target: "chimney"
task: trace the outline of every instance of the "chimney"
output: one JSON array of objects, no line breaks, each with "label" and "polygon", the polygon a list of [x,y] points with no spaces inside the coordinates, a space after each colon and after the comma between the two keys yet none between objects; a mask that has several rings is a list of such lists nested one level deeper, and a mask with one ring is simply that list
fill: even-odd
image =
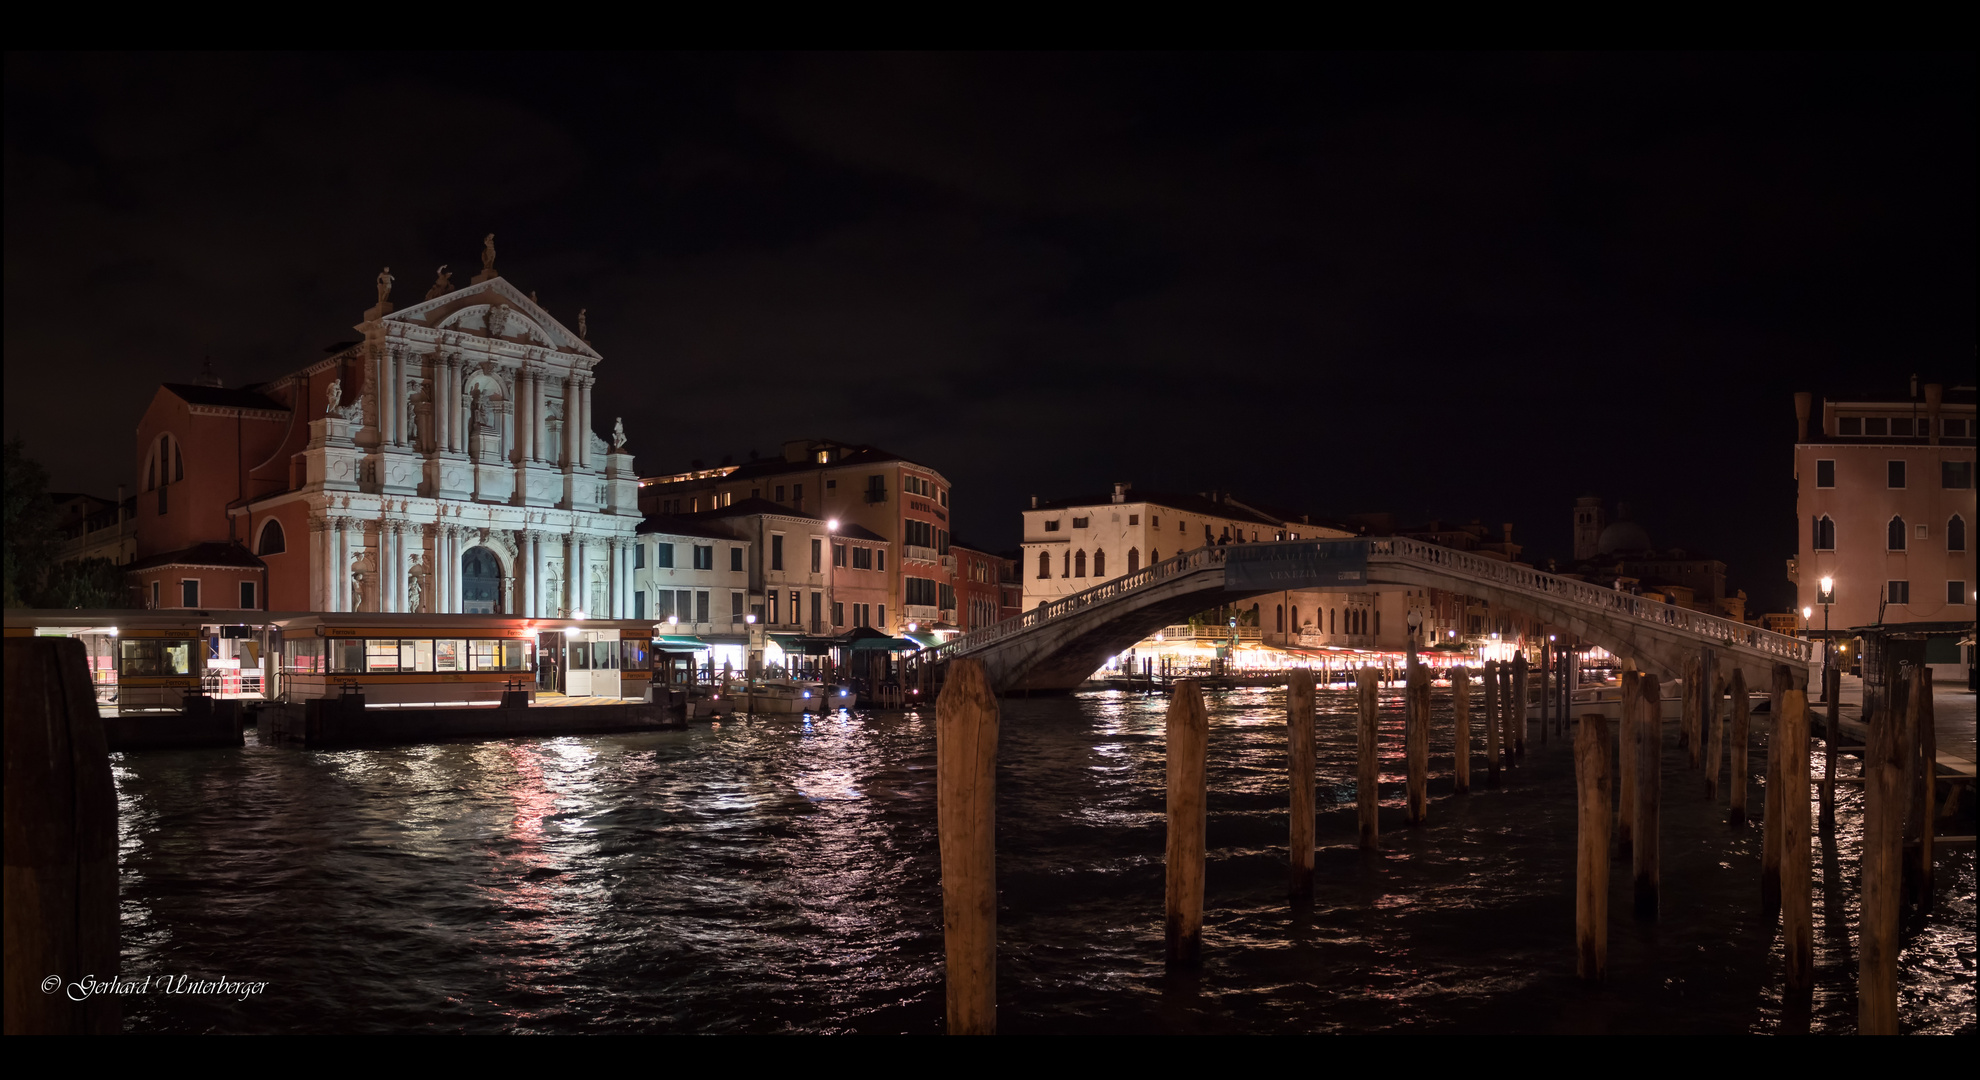
[{"label": "chimney", "polygon": [[1825,398],[1822,419],[1822,435],[1827,438],[1836,436],[1835,411],[1834,402]]},{"label": "chimney", "polygon": [[1798,392],[1793,395],[1798,428],[1797,443],[1804,443],[1808,442],[1808,430],[1812,395],[1808,392]]},{"label": "chimney", "polygon": [[1038,497],[1033,494],[1030,498],[1031,509],[1038,509]]},{"label": "chimney", "polygon": [[1504,543],[1509,546],[1513,544],[1513,523],[1507,522],[1502,524]]},{"label": "chimney", "polygon": [[1123,504],[1126,500],[1126,496],[1131,484],[1126,482],[1118,482],[1114,484],[1112,499],[1113,504]]},{"label": "chimney", "polygon": [[1928,384],[1924,387],[1927,410],[1928,439],[1929,445],[1939,445],[1942,427],[1941,418],[1941,411],[1944,388],[1942,384]]}]

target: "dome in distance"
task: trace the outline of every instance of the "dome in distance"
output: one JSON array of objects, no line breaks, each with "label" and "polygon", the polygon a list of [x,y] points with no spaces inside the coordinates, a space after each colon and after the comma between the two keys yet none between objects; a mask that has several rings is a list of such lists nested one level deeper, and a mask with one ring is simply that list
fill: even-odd
[{"label": "dome in distance", "polygon": [[1600,535],[1598,542],[1599,551],[1604,555],[1626,553],[1647,552],[1654,549],[1647,532],[1637,523],[1627,520],[1618,520],[1605,528]]}]

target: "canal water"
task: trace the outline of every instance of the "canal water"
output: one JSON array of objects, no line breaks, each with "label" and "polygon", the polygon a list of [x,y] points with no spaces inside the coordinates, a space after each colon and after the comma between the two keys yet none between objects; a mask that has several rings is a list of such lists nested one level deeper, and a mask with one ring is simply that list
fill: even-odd
[{"label": "canal water", "polygon": [[[932,717],[898,713],[738,719],[679,733],[505,740],[352,750],[246,749],[119,755],[114,764],[120,809],[124,973],[266,984],[230,994],[140,993],[124,997],[125,1029],[139,1032],[940,1032],[944,1014]],[[1499,789],[1487,789],[1480,732],[1472,795],[1452,797],[1449,692],[1438,690],[1428,825],[1403,824],[1400,694],[1384,692],[1382,854],[1355,850],[1352,703],[1345,692],[1321,691],[1319,851],[1314,905],[1296,912],[1287,905],[1284,691],[1240,690],[1211,694],[1207,895],[1203,970],[1181,978],[1163,972],[1164,699],[1109,692],[1003,702],[998,790],[999,1028],[1002,1032],[1846,1032],[1853,1028],[1855,880],[1861,787],[1841,784],[1837,825],[1819,832],[1815,860],[1818,987],[1809,1007],[1783,1007],[1779,933],[1758,915],[1759,829],[1732,831],[1667,738],[1663,916],[1651,925],[1633,919],[1626,861],[1612,869],[1610,980],[1592,989],[1575,980],[1572,943],[1575,814],[1569,741],[1533,742]],[[1907,1031],[1975,1031],[1975,868],[1970,847],[1940,860],[1938,909],[1903,951],[1901,1017]],[[1750,805],[1760,807],[1764,757],[1756,751]]]}]

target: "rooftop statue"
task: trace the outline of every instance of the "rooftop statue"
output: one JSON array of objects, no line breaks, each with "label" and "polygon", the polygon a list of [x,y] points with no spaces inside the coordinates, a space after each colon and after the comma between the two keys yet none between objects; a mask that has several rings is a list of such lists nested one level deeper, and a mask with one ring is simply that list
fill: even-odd
[{"label": "rooftop statue", "polygon": [[587,309],[581,309],[578,316],[578,336],[582,339],[588,340],[587,318],[586,313]]},{"label": "rooftop statue", "polygon": [[426,295],[425,299],[430,300],[451,292],[453,288],[447,264],[443,264],[436,270],[436,279]]},{"label": "rooftop statue", "polygon": [[626,435],[623,428],[622,417],[615,417],[611,442],[615,451],[623,448],[626,442]]},{"label": "rooftop statue", "polygon": [[484,238],[484,247],[481,255],[481,259],[484,272],[492,274],[496,257],[496,250],[494,242],[494,233],[489,233]]},{"label": "rooftop statue", "polygon": [[381,305],[388,300],[394,280],[388,266],[383,268],[376,280],[377,284],[377,300]]},{"label": "rooftop statue", "polygon": [[341,377],[332,380],[326,391],[327,400],[325,415],[337,415],[341,399]]}]

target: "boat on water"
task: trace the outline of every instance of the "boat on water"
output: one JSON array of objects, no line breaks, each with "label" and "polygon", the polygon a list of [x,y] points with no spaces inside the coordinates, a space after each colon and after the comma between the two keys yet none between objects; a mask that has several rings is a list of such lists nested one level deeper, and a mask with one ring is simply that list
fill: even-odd
[{"label": "boat on water", "polygon": [[735,712],[775,715],[798,715],[824,712],[850,705],[853,700],[848,689],[817,682],[797,680],[765,680],[748,684],[735,684],[725,693],[719,693],[711,699],[712,712]]}]

